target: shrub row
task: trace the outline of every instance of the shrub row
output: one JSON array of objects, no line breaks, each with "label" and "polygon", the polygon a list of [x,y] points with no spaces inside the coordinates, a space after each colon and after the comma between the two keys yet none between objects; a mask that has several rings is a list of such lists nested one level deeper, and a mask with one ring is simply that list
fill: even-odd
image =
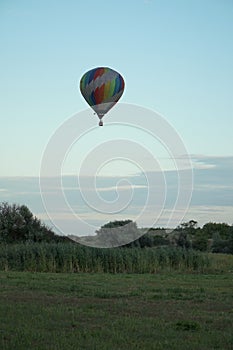
[{"label": "shrub row", "polygon": [[99,248],[93,248],[71,243],[31,243],[29,244],[20,244],[0,245],[0,270],[32,271],[39,272],[95,272],[118,273],[154,273],[162,271],[173,271],[204,272],[209,265],[209,260],[208,255],[200,252],[171,247],[145,248],[146,249],[136,248],[129,249],[125,248],[113,248],[109,249]]}]

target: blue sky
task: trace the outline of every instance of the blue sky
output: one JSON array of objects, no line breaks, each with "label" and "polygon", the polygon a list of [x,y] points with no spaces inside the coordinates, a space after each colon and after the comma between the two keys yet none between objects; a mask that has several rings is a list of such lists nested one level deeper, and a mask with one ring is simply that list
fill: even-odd
[{"label": "blue sky", "polygon": [[[210,159],[216,163],[212,168],[211,177],[216,169],[224,163],[224,170],[220,179],[216,173],[220,188],[232,170],[233,89],[233,2],[229,0],[140,0],[96,1],[92,0],[80,1],[73,0],[41,1],[28,0],[14,1],[0,0],[0,69],[1,73],[0,86],[1,103],[0,108],[1,131],[0,152],[1,163],[0,174],[4,179],[21,176],[38,177],[43,153],[49,140],[58,127],[71,116],[88,107],[78,89],[80,77],[89,69],[99,66],[108,66],[120,72],[125,80],[127,86],[120,102],[139,105],[157,111],[171,124],[185,144],[187,152],[204,164],[209,164]],[[224,207],[225,191],[220,192],[208,205]],[[116,135],[109,129],[105,135],[103,129],[99,132],[103,142]],[[208,179],[208,172],[200,173],[195,181],[198,187],[203,179]],[[91,137],[82,143],[81,154],[86,155]],[[18,201],[17,191],[11,188],[11,201]],[[42,215],[42,209],[32,203],[33,211]],[[233,206],[233,200],[227,198],[227,206]],[[27,202],[29,197],[25,195],[20,201]],[[204,213],[197,210],[197,220]],[[225,221],[232,222],[230,213]],[[93,115],[93,127],[97,124]],[[117,122],[117,117],[113,116],[112,120]],[[79,120],[85,126],[86,120]],[[107,170],[114,173],[113,167]],[[208,219],[208,210],[204,219]]]}]

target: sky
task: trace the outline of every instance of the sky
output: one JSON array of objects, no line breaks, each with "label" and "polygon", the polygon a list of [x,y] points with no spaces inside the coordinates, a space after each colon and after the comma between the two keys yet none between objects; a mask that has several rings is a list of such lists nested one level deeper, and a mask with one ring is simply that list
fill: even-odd
[{"label": "sky", "polygon": [[[148,135],[151,125],[147,120],[147,111],[154,111],[172,127],[175,140],[182,140],[186,152],[175,156],[190,157],[193,169],[193,194],[190,204],[183,209],[184,219],[194,219],[201,223],[215,221],[233,222],[233,143],[232,139],[233,119],[233,19],[233,2],[229,0],[136,0],[100,1],[29,0],[14,1],[0,0],[0,94],[1,98],[0,111],[1,128],[0,151],[0,200],[28,204],[34,213],[46,221],[48,217],[41,198],[39,180],[44,155],[57,130],[64,130],[72,117],[76,114],[77,126],[86,134],[69,146],[62,164],[62,175],[79,176],[83,159],[87,162],[89,153],[106,142],[110,142],[108,149],[114,148],[113,143],[122,138],[135,143],[153,154],[169,184],[176,169],[174,162],[161,160],[171,158],[168,150],[155,133]],[[85,72],[97,66],[107,66],[119,71],[125,79],[126,89],[120,101],[125,111],[125,121],[128,122],[128,105],[146,109],[142,127],[138,118],[126,128],[123,117],[118,118],[116,106],[105,118],[104,128],[96,128],[97,120],[81,95],[79,88],[79,80]],[[137,182],[141,169],[146,175],[159,170],[145,161],[140,169],[137,162],[124,159],[124,147],[119,147],[118,160],[111,160],[111,154],[107,163],[102,164],[102,156],[97,157],[100,163],[94,173],[101,177],[101,189],[115,194],[116,184],[123,177],[131,181],[135,189],[137,206],[145,207],[140,201],[145,194]],[[86,221],[97,226],[106,220],[128,216],[129,212],[120,211],[117,215],[107,215],[95,220],[96,211],[89,205],[85,215]],[[60,218],[64,217],[64,226],[69,227],[69,215],[64,211]],[[108,179],[115,176],[116,183],[109,184]],[[155,224],[169,224],[163,219]],[[90,175],[91,164],[84,175]],[[170,189],[168,184],[166,190],[168,194]],[[68,131],[64,137],[69,138]]]}]

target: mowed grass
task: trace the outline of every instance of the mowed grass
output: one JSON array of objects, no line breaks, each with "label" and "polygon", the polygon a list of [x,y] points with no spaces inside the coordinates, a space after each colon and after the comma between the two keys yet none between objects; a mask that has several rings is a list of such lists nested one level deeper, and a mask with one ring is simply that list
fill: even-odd
[{"label": "mowed grass", "polygon": [[121,349],[170,349],[174,350],[191,349],[233,349],[233,276],[230,272],[216,275],[167,273],[162,274],[137,274],[75,273],[71,274],[59,273],[5,272],[0,272],[0,349],[22,350],[31,349],[41,350],[90,349],[104,349],[108,350]]}]

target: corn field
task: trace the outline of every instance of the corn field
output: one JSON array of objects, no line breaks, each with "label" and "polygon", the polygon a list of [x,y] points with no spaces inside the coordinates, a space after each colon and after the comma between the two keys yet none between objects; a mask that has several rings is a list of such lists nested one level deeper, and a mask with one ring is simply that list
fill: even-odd
[{"label": "corn field", "polygon": [[71,243],[33,243],[29,244],[20,244],[0,245],[0,270],[9,271],[23,271],[46,272],[92,272],[121,273],[154,273],[162,271],[171,271],[176,270],[181,271],[200,272],[204,272],[209,265],[209,260],[207,255],[196,251],[173,248],[150,248],[146,249],[136,248],[113,248],[109,249],[93,248]]}]

